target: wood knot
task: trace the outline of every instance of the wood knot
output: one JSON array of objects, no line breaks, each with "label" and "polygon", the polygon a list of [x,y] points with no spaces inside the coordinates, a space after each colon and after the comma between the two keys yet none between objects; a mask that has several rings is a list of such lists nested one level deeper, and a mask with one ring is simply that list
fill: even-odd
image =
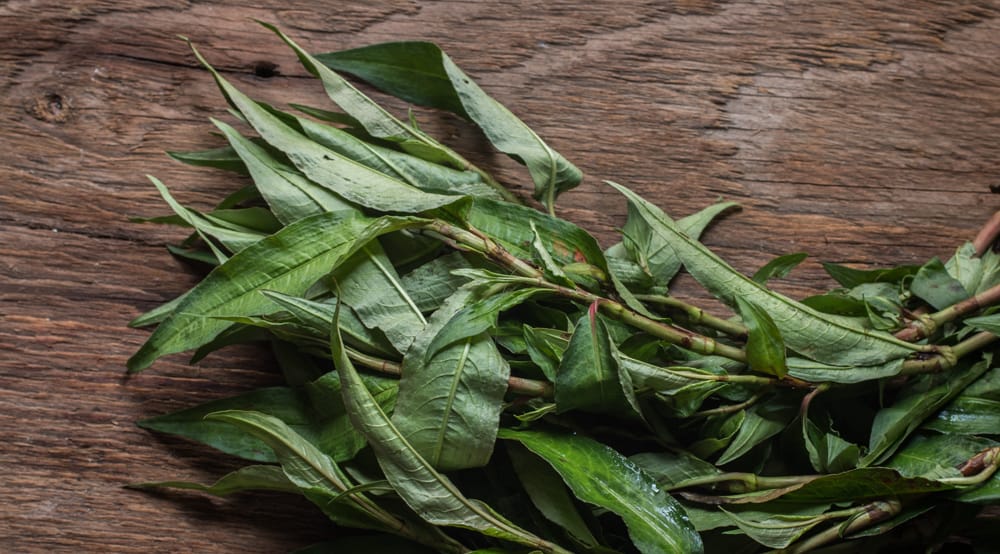
[{"label": "wood knot", "polygon": [[279,75],[278,65],[269,61],[258,61],[253,64],[252,69],[255,76],[266,79]]},{"label": "wood knot", "polygon": [[37,119],[43,121],[53,123],[62,123],[68,120],[70,113],[70,106],[68,101],[59,94],[55,93],[47,93],[34,99],[27,108],[28,112]]}]

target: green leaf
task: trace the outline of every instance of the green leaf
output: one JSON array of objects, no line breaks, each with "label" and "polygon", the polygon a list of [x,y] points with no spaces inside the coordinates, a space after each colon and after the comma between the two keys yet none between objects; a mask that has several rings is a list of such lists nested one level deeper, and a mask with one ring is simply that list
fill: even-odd
[{"label": "green leaf", "polygon": [[534,197],[551,209],[557,195],[579,184],[583,176],[578,169],[551,148],[533,131],[506,108],[489,96],[452,62],[450,58],[435,45],[427,42],[400,42],[379,44],[356,49],[319,55],[315,58],[332,68],[353,74],[388,92],[412,102],[448,110],[470,119],[478,125],[493,145],[527,167],[535,184]]},{"label": "green leaf", "polygon": [[641,469],[654,478],[659,486],[665,490],[686,487],[685,483],[720,474],[723,472],[713,464],[705,461],[687,452],[671,452],[641,453],[630,456],[629,459],[638,465]]},{"label": "green leaf", "polygon": [[210,167],[234,172],[243,174],[247,174],[247,169],[241,157],[230,147],[222,147],[201,151],[195,151],[185,152],[173,151],[167,152],[167,155],[176,160],[189,165],[201,167]]},{"label": "green leaf", "polygon": [[432,316],[428,325],[404,357],[400,385],[400,398],[391,420],[409,444],[429,463],[438,470],[446,471],[485,466],[492,455],[510,368],[489,336],[481,334],[456,342],[428,356],[427,348],[441,327],[467,300],[468,292],[463,290],[455,294]]},{"label": "green leaf", "polygon": [[447,298],[453,294],[463,285],[468,282],[467,278],[454,274],[454,270],[470,268],[469,264],[461,253],[453,252],[434,259],[412,270],[401,277],[401,284],[415,305],[423,312],[431,312],[437,310]]},{"label": "green leaf", "polygon": [[994,314],[970,318],[964,320],[964,324],[965,324],[979,330],[996,334],[1000,334],[1000,313],[996,313]]},{"label": "green leaf", "polygon": [[[657,285],[666,286],[680,270],[682,263],[677,254],[664,239],[663,234],[658,232],[655,227],[638,207],[634,207],[630,204],[628,217],[622,231],[624,238],[622,243],[634,261],[648,274]],[[735,202],[720,202],[677,221],[676,225],[684,233],[696,241],[712,221],[724,212],[740,206]]]},{"label": "green leaf", "polygon": [[727,416],[719,416],[709,419],[701,431],[699,439],[688,446],[688,450],[697,457],[704,459],[728,446],[741,428],[746,418],[746,411],[742,410]]},{"label": "green leaf", "polygon": [[175,310],[154,332],[128,363],[129,372],[135,373],[147,367],[159,357],[197,347],[209,341],[230,325],[216,316],[249,316],[265,312],[272,302],[258,291],[266,289],[294,295],[299,295],[367,241],[381,234],[407,227],[421,224],[422,220],[410,218],[384,218],[372,219],[343,212],[317,214],[299,221],[239,252],[224,264],[216,268],[190,292]]},{"label": "green leaf", "polygon": [[981,293],[990,288],[1000,283],[1000,254],[990,248],[981,256],[977,254],[974,246],[971,242],[967,242],[956,251],[955,255],[946,262],[945,266],[949,274],[959,281],[970,296]]},{"label": "green leaf", "polygon": [[532,259],[532,245],[538,242],[546,249],[556,264],[562,264],[564,271],[570,266],[582,263],[597,269],[602,281],[610,280],[616,292],[630,308],[649,317],[654,317],[617,278],[610,268],[596,239],[584,230],[569,222],[527,207],[483,198],[475,198],[466,216],[469,225],[494,240],[517,257],[524,259]]},{"label": "green leaf", "polygon": [[795,406],[776,398],[753,406],[745,411],[746,415],[739,429],[725,451],[720,456],[715,464],[719,466],[724,465],[738,459],[760,444],[784,430],[794,417],[796,413]]},{"label": "green leaf", "polygon": [[763,287],[735,270],[713,253],[687,235],[661,210],[619,184],[609,183],[627,197],[630,203],[662,241],[674,250],[692,276],[711,293],[731,306],[736,306],[735,298],[740,298],[752,302],[771,316],[788,346],[802,355],[814,360],[835,365],[876,365],[906,356],[923,348],[896,339],[890,335],[861,329],[840,318],[819,312]]},{"label": "green leaf", "polygon": [[901,443],[932,414],[956,396],[967,386],[986,372],[989,367],[991,356],[986,359],[952,370],[948,373],[921,375],[915,378],[901,391],[893,404],[880,410],[873,421],[868,453],[860,460],[863,466],[880,463],[892,455]]},{"label": "green leaf", "polygon": [[209,414],[206,419],[230,424],[268,444],[275,452],[285,474],[308,498],[318,505],[333,521],[350,526],[362,527],[398,533],[406,524],[377,506],[361,492],[347,496],[347,502],[332,500],[343,498],[339,494],[353,489],[353,482],[334,461],[278,419],[258,412],[231,410]]},{"label": "green leaf", "polygon": [[[321,302],[284,294],[270,290],[262,290],[261,293],[283,309],[301,326],[302,332],[316,338],[324,345],[328,344],[330,327],[336,307],[336,298]],[[368,329],[361,321],[349,306],[343,306],[340,319],[342,332],[347,338],[349,345],[369,353],[390,358],[396,355],[395,349],[380,332]]]},{"label": "green leaf", "polygon": [[848,502],[854,503],[891,498],[918,497],[933,492],[949,490],[954,487],[918,477],[904,477],[894,469],[878,467],[856,469],[835,474],[818,477],[780,497],[780,504],[818,504]]},{"label": "green leaf", "polygon": [[169,316],[183,300],[187,293],[186,292],[174,298],[139,316],[128,323],[128,327],[137,328],[143,327],[161,322]]},{"label": "green leaf", "polygon": [[398,180],[428,192],[488,197],[501,200],[502,196],[497,190],[485,182],[480,174],[469,170],[460,170],[445,166],[402,152],[360,140],[352,134],[340,129],[274,110],[275,115],[283,117],[305,136],[337,153]]},{"label": "green leaf", "polygon": [[557,329],[537,328],[524,325],[523,330],[527,353],[533,362],[541,369],[547,380],[554,381],[558,372],[558,368],[569,343],[566,332]]},{"label": "green leaf", "polygon": [[246,165],[259,191],[277,218],[286,225],[298,220],[318,213],[345,210],[354,210],[354,207],[329,190],[310,181],[293,168],[286,165],[274,157],[264,148],[245,138],[229,125],[217,120],[212,120],[229,141],[232,149],[237,153]]},{"label": "green leaf", "polygon": [[763,266],[752,276],[752,280],[763,285],[772,279],[785,277],[796,267],[808,257],[807,253],[802,252],[778,256],[767,263]]},{"label": "green leaf", "polygon": [[211,237],[217,239],[229,252],[237,252],[261,240],[265,234],[230,224],[221,224],[219,220],[185,207],[180,204],[173,198],[164,184],[153,176],[147,176],[156,187],[163,198],[178,215],[204,237]]},{"label": "green leaf", "polygon": [[951,434],[982,435],[1000,435],[1000,401],[966,396],[962,395],[956,398],[935,415],[923,428]]},{"label": "green leaf", "polygon": [[539,538],[509,522],[482,502],[466,498],[449,479],[435,470],[403,436],[370,394],[345,352],[335,317],[334,329],[331,333],[331,349],[333,360],[341,379],[344,401],[352,421],[368,440],[387,479],[402,499],[424,520],[435,525],[454,526],[477,531],[486,535],[504,539],[562,554],[567,552]]},{"label": "green leaf", "polygon": [[567,490],[558,473],[549,465],[522,447],[511,445],[507,450],[515,471],[531,501],[546,519],[558,525],[577,541],[588,547],[598,546],[598,542],[580,514],[572,496]]},{"label": "green leaf", "polygon": [[299,488],[291,482],[279,466],[269,465],[251,465],[239,469],[227,474],[211,485],[204,485],[197,483],[182,481],[171,481],[144,483],[129,486],[129,488],[147,489],[152,488],[169,488],[193,490],[217,496],[224,496],[245,491],[266,490],[284,492],[299,492]]},{"label": "green leaf", "polygon": [[962,477],[962,473],[956,469],[983,450],[1000,445],[998,442],[984,438],[961,435],[943,435],[921,436],[917,435],[911,439],[890,458],[886,461],[885,465],[895,469],[905,477],[920,477],[933,480],[938,480]]},{"label": "green leaf", "polygon": [[921,267],[910,284],[910,289],[912,293],[925,301],[936,309],[940,310],[966,299],[970,296],[960,281],[950,275],[943,264],[938,258],[934,258]]},{"label": "green leaf", "polygon": [[786,548],[817,525],[829,520],[831,517],[791,514],[757,514],[759,517],[753,517],[749,514],[743,514],[723,510],[736,525],[742,531],[757,542],[769,548],[780,549]]},{"label": "green leaf", "polygon": [[550,294],[551,290],[542,288],[525,288],[505,291],[493,295],[486,298],[468,302],[466,306],[454,312],[448,320],[441,325],[437,333],[426,349],[426,355],[431,356],[450,344],[478,335],[495,327],[500,313],[523,303],[532,297],[541,294]]},{"label": "green leaf", "polygon": [[802,434],[811,465],[819,473],[836,473],[853,469],[858,465],[862,449],[857,445],[843,439],[833,430],[829,422],[821,427],[808,418],[806,414],[802,414]]},{"label": "green leaf", "polygon": [[851,384],[882,379],[898,375],[903,368],[904,359],[899,359],[875,366],[856,366],[852,367],[836,366],[800,358],[792,357],[786,360],[789,371],[788,374],[794,377],[815,383],[829,382],[834,383]]},{"label": "green leaf", "polygon": [[286,387],[268,387],[229,398],[211,401],[186,409],[140,421],[138,425],[145,429],[177,435],[201,442],[228,454],[254,461],[275,462],[276,458],[270,448],[261,441],[225,423],[204,419],[207,414],[227,410],[257,410],[278,418],[290,425],[303,426],[310,422],[309,408],[298,393]]},{"label": "green leaf", "polygon": [[751,301],[736,296],[736,303],[741,317],[748,330],[748,338],[746,346],[747,362],[751,370],[775,376],[782,379],[787,373],[785,346],[781,333],[767,312]]},{"label": "green leaf", "polygon": [[211,71],[224,95],[268,144],[285,154],[299,170],[312,181],[334,192],[340,197],[353,203],[384,212],[417,213],[455,203],[464,197],[429,193],[358,163],[316,143],[296,131],[276,116],[245,95],[229,83],[194,50],[200,62]]},{"label": "green leaf", "polygon": [[822,265],[829,275],[841,285],[849,289],[868,283],[899,283],[905,278],[916,274],[920,266],[900,266],[888,269],[861,270],[832,263],[823,263]]},{"label": "green leaf", "polygon": [[399,352],[404,353],[408,350],[415,336],[428,324],[420,309],[410,297],[394,267],[377,241],[372,241],[362,246],[358,252],[346,260],[334,271],[333,276],[339,286],[339,298],[354,309],[360,319],[367,327],[380,329]]},{"label": "green leaf", "polygon": [[536,431],[517,431],[501,429],[500,438],[517,441],[550,464],[579,499],[611,511],[623,518],[635,547],[644,554],[685,552],[693,554],[702,552],[701,541],[680,504],[657,486],[655,481],[635,464],[609,447],[582,436]]},{"label": "green leaf", "polygon": [[433,162],[446,163],[460,169],[464,169],[468,165],[466,161],[452,151],[426,135],[414,126],[404,124],[386,111],[317,59],[309,54],[274,26],[263,22],[258,22],[279,36],[296,54],[305,69],[320,79],[329,98],[363,126],[366,132],[374,137],[398,143],[403,150]]},{"label": "green leaf", "polygon": [[638,403],[634,395],[632,383],[629,373],[621,369],[614,353],[614,347],[605,324],[597,314],[597,305],[593,304],[587,314],[580,318],[557,370],[555,382],[555,399],[559,413],[576,410],[632,417],[639,413]]}]

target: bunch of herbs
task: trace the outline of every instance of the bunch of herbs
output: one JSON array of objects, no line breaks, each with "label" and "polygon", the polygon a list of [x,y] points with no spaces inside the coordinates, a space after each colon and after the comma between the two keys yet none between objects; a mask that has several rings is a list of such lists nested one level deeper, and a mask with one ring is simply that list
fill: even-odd
[{"label": "bunch of herbs", "polygon": [[[742,275],[697,240],[707,224],[735,205],[723,202],[677,220],[624,186],[608,182],[629,204],[620,242],[604,250],[588,232],[554,215],[556,197],[581,182],[581,172],[478,86],[432,43],[391,43],[313,56],[267,23],[322,85],[337,109],[291,105],[291,112],[253,100],[223,77],[195,50],[246,131],[213,119],[228,144],[209,151],[171,154],[181,162],[248,174],[253,184],[235,192],[211,211],[199,212],[177,202],[161,182],[151,179],[175,214],[147,221],[187,226],[193,234],[171,252],[215,266],[201,282],[178,298],[134,320],[133,326],[158,326],[127,366],[136,374],[164,355],[193,350],[195,361],[231,343],[269,342],[287,383],[144,420],[142,427],[194,439],[249,463],[211,485],[170,481],[137,486],[193,489],[222,496],[245,490],[276,490],[306,496],[338,526],[362,529],[308,551],[602,553],[875,551],[910,540],[924,548],[956,536],[995,536],[988,507],[1000,500],[1000,376],[990,348],[1000,329],[1000,256],[991,249],[1000,225],[995,220],[947,261],[869,271],[825,264],[839,288],[797,302],[768,288],[768,280],[786,275],[807,256],[799,252],[774,259],[751,276]],[[343,78],[339,70],[414,104],[450,111],[476,124],[494,147],[526,166],[542,211],[523,205],[488,173],[420,129],[414,118],[398,119]],[[738,315],[722,318],[671,294],[668,286],[681,268]]]}]

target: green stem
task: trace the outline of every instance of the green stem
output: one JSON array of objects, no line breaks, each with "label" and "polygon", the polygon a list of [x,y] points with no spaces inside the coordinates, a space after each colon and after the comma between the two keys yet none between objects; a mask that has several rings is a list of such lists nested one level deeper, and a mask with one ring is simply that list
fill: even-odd
[{"label": "green stem", "polygon": [[665,489],[669,491],[695,487],[702,487],[716,485],[727,485],[721,488],[730,493],[744,493],[762,490],[779,489],[808,483],[822,476],[820,475],[786,476],[769,477],[756,475],[752,473],[736,472],[728,472],[699,477],[679,482]]},{"label": "green stem", "polygon": [[931,335],[944,324],[953,321],[971,313],[1000,302],[1000,285],[996,285],[976,295],[936,312],[918,318],[913,321],[905,328],[894,334],[898,339],[909,341],[916,341]]},{"label": "green stem", "polygon": [[899,375],[910,375],[946,371],[954,367],[959,359],[969,354],[980,350],[995,341],[998,337],[990,332],[981,332],[951,347],[939,346],[939,354],[926,360],[917,359],[913,360],[906,360]]},{"label": "green stem", "polygon": [[852,519],[845,524],[835,525],[785,549],[772,551],[772,554],[800,554],[814,550],[851,534],[868,528],[898,515],[902,510],[902,504],[896,500],[872,502],[857,510]]},{"label": "green stem", "polygon": [[938,479],[939,482],[953,485],[964,486],[977,485],[982,483],[994,475],[1000,465],[1000,447],[992,447],[981,452],[969,460],[958,469],[964,477]]},{"label": "green stem", "polygon": [[735,322],[723,319],[708,313],[702,309],[671,296],[651,294],[638,294],[634,296],[640,300],[664,306],[672,310],[680,312],[692,323],[704,325],[735,337],[746,337],[748,332],[745,326]]},{"label": "green stem", "polygon": [[[527,396],[551,398],[553,394],[553,384],[547,381],[511,376],[508,380],[508,391],[514,393]],[[349,358],[360,366],[385,374],[399,377],[402,373],[401,367],[399,363],[375,357],[347,347],[346,352]]]},{"label": "green stem", "polygon": [[588,304],[597,303],[605,314],[666,341],[705,355],[715,354],[742,362],[746,362],[746,355],[742,349],[718,342],[711,338],[643,316],[614,301],[578,288],[570,288],[547,281],[541,271],[510,253],[501,246],[482,234],[463,229],[439,220],[434,220],[426,225],[426,230],[443,238],[455,248],[477,252],[518,275],[529,278],[525,283],[547,288],[563,296]]},{"label": "green stem", "polygon": [[747,400],[740,403],[722,406],[693,413],[689,417],[693,418],[708,417],[729,414],[741,411],[753,405],[762,399],[765,395],[765,391],[760,391]]}]

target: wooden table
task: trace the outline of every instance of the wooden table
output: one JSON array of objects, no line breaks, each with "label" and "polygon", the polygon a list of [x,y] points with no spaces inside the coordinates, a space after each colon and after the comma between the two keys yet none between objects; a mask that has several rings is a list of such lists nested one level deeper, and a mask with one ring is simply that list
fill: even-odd
[{"label": "wooden table", "polygon": [[[993,2],[874,1],[761,3],[708,1],[338,2],[261,0],[244,9],[239,1],[11,1],[0,7],[0,303],[0,552],[279,552],[311,543],[329,532],[325,520],[306,504],[270,495],[246,495],[223,501],[186,494],[149,495],[121,488],[131,482],[179,478],[208,482],[235,462],[188,442],[152,436],[132,425],[135,420],[276,381],[265,355],[255,347],[233,348],[190,368],[184,356],[170,356],[136,379],[123,379],[124,362],[148,334],[125,326],[132,317],[178,294],[196,281],[196,273],[164,251],[183,231],[129,222],[129,216],[159,215],[167,210],[143,174],[156,174],[186,203],[202,209],[239,184],[228,175],[181,166],[162,152],[217,146],[208,117],[225,117],[225,103],[176,34],[188,35],[234,81],[263,100],[323,105],[323,92],[275,37],[252,22],[251,17],[275,22],[314,53],[403,38],[438,41],[464,69],[586,172],[585,183],[564,197],[560,214],[593,230],[606,245],[623,221],[626,204],[601,181],[623,182],[681,216],[723,197],[745,206],[709,232],[705,240],[741,270],[752,271],[776,254],[805,250],[815,255],[778,287],[797,297],[830,287],[819,260],[857,265],[919,263],[932,256],[946,257],[999,207],[1000,147],[1000,4]],[[529,188],[520,167],[490,151],[469,124],[420,111],[427,128],[492,169],[524,196]]]}]

